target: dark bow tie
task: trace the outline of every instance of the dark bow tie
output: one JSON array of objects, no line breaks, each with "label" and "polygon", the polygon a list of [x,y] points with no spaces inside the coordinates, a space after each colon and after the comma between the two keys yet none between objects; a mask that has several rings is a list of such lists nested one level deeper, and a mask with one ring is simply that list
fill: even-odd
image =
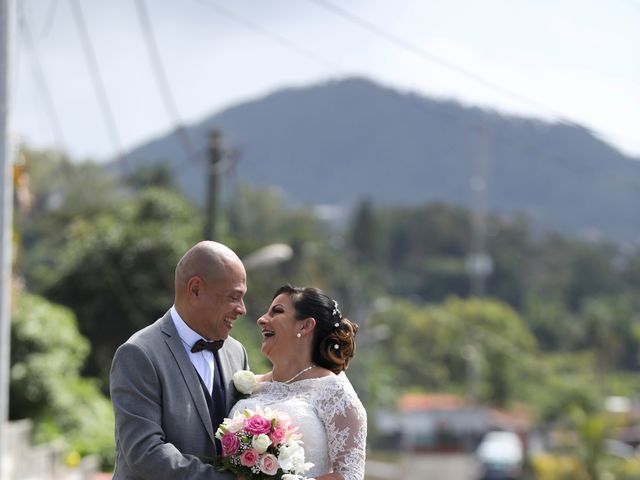
[{"label": "dark bow tie", "polygon": [[223,345],[224,340],[207,341],[203,339],[200,339],[192,346],[191,351],[193,354],[199,352],[203,350],[207,350],[213,353],[217,352]]}]

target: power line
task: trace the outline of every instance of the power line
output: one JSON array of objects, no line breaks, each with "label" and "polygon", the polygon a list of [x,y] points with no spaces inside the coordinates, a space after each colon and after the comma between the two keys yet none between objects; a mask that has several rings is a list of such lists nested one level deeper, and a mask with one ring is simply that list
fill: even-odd
[{"label": "power line", "polygon": [[24,11],[24,4],[20,4],[19,19],[20,30],[27,46],[31,53],[33,74],[43,97],[45,109],[50,122],[55,139],[60,148],[65,149],[66,144],[61,125],[44,73],[38,50],[35,45],[29,24]]},{"label": "power line", "polygon": [[446,69],[466,77],[492,90],[517,100],[527,105],[543,109],[553,114],[561,121],[572,126],[587,129],[582,125],[578,124],[553,108],[504,87],[479,75],[474,72],[446,60],[394,34],[371,22],[325,0],[309,0],[328,11],[393,44],[429,62],[434,63]]},{"label": "power line", "polygon": [[[65,144],[61,126],[58,117],[43,71],[40,60],[26,15],[24,11],[24,4],[20,4],[19,20],[22,33],[28,48],[31,52],[33,60],[33,70],[45,100],[46,109],[55,135],[60,146],[64,148]],[[100,257],[100,260],[107,274],[105,278],[119,294],[118,298],[124,303],[134,317],[142,318],[136,304],[130,296],[126,289],[119,288],[123,283],[116,278],[114,282],[110,280],[114,277],[114,271],[110,264]],[[74,167],[70,172],[78,179],[78,170]],[[83,22],[82,16],[80,11],[80,21]],[[54,15],[50,9],[49,16]]]},{"label": "power line", "polygon": [[307,59],[318,63],[333,70],[342,70],[343,68],[329,60],[309,50],[298,45],[293,41],[276,32],[271,31],[263,27],[259,24],[251,20],[245,18],[220,5],[209,0],[197,0],[198,2],[215,11],[229,20],[279,44],[280,45],[302,56]]},{"label": "power line", "polygon": [[[199,162],[207,158],[208,148],[196,148],[182,122],[166,73],[160,54],[145,0],[136,0],[137,11],[152,68],[166,109],[174,125],[174,130],[182,147],[186,154],[186,166],[183,160],[171,168],[175,170],[183,170],[191,168],[196,164],[194,160]],[[221,175],[230,169],[234,168],[238,160],[238,156],[225,154],[215,168],[217,175]],[[233,17],[232,13],[223,8],[208,4],[212,8],[217,10],[229,18]]]},{"label": "power line", "polygon": [[81,7],[77,0],[70,0],[73,16],[79,32],[83,49],[92,79],[101,112],[113,147],[116,152],[116,157],[120,160],[126,161],[123,151],[122,145],[112,110],[101,77],[98,66],[97,58],[94,52],[90,37],[83,14]]},{"label": "power line", "polygon": [[166,109],[174,125],[175,131],[181,145],[190,160],[197,160],[201,159],[201,154],[194,146],[189,135],[181,121],[177,106],[163,65],[152,27],[146,4],[144,0],[136,0],[137,11],[149,57],[156,81],[163,101]]},{"label": "power line", "polygon": [[41,33],[41,38],[45,38],[49,35],[57,9],[60,0],[52,0],[49,5],[49,7],[46,15],[44,24]]}]

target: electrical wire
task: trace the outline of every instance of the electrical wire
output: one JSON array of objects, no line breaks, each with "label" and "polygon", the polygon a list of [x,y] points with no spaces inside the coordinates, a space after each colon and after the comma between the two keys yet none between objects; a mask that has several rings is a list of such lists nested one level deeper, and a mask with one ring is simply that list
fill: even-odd
[{"label": "electrical wire", "polygon": [[69,0],[71,6],[74,19],[80,36],[81,42],[94,87],[98,102],[109,138],[115,151],[118,162],[126,165],[127,160],[123,152],[122,143],[118,131],[114,117],[99,70],[97,58],[94,52],[89,33],[84,17],[83,13],[78,0]]},{"label": "electrical wire", "polygon": [[60,122],[43,69],[41,60],[32,35],[31,30],[24,8],[24,4],[20,4],[19,15],[18,21],[19,21],[20,32],[31,55],[31,60],[32,72],[42,96],[46,114],[49,120],[54,138],[59,148],[66,149],[66,142]]},{"label": "electrical wire", "polygon": [[319,55],[312,51],[300,46],[293,41],[278,33],[268,30],[252,20],[247,19],[232,11],[216,2],[209,0],[195,0],[199,3],[215,11],[220,15],[235,23],[240,25],[296,53],[309,60],[317,63],[332,70],[345,70],[333,62]]},{"label": "electrical wire", "polygon": [[52,0],[49,5],[41,33],[40,34],[41,38],[45,38],[49,36],[55,15],[59,4],[59,0]]},{"label": "electrical wire", "polygon": [[174,130],[182,147],[185,151],[189,160],[198,160],[202,158],[201,154],[195,147],[180,118],[180,116],[162,61],[153,30],[150,17],[146,5],[145,0],[136,0],[136,4],[138,16],[151,65],[158,87],[162,100],[174,126]]},{"label": "electrical wire", "polygon": [[[318,5],[374,34],[383,38],[391,43],[440,66],[467,77],[480,84],[501,94],[517,100],[524,104],[553,114],[557,121],[586,131],[597,138],[604,139],[610,138],[611,136],[578,123],[556,109],[524,95],[506,88],[475,73],[429,52],[420,47],[415,45],[352,13],[325,0],[310,0]],[[215,11],[226,18],[295,52],[326,67],[330,67],[338,71],[345,70],[312,51],[301,47],[291,40],[275,32],[270,31],[259,24],[243,17],[216,2],[209,0],[196,0],[201,4]]]},{"label": "electrical wire", "polygon": [[429,62],[468,78],[500,94],[517,100],[526,105],[541,109],[553,114],[561,122],[583,129],[587,128],[577,123],[555,109],[528,97],[504,87],[479,75],[472,71],[444,59],[386,30],[381,27],[350,12],[343,8],[325,0],[308,0],[322,8],[375,35],[398,47],[415,55]]}]

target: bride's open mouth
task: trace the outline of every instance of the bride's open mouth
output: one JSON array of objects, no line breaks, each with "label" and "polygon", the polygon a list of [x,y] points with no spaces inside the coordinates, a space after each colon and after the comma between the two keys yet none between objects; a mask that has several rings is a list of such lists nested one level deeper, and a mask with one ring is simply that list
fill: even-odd
[{"label": "bride's open mouth", "polygon": [[262,331],[263,340],[267,340],[266,339],[274,336],[275,334],[275,332],[270,330],[264,329]]}]

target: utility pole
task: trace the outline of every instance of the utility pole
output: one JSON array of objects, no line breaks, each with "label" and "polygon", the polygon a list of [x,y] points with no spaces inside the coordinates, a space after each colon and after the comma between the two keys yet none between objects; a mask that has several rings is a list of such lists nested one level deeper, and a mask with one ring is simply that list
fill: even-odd
[{"label": "utility pole", "polygon": [[486,288],[486,278],[493,270],[492,258],[488,255],[486,246],[487,228],[486,224],[489,159],[489,137],[488,126],[482,120],[477,129],[477,144],[473,161],[474,166],[470,184],[472,192],[473,207],[471,229],[471,244],[470,253],[467,259],[467,270],[470,276],[471,288],[472,295],[478,297],[484,297]]},{"label": "utility pole", "polygon": [[208,150],[209,155],[208,158],[209,162],[207,167],[207,202],[205,208],[205,217],[203,237],[209,240],[216,240],[217,233],[218,211],[219,175],[222,156],[221,145],[221,134],[219,130],[215,129],[210,132]]},{"label": "utility pole", "polygon": [[[471,220],[471,244],[466,266],[470,279],[471,295],[478,298],[484,297],[486,292],[486,278],[493,270],[492,261],[486,250],[486,244],[487,228],[486,224],[489,159],[489,149],[490,145],[488,127],[482,118],[476,129],[477,141],[473,163],[474,167],[470,183],[472,194],[473,208]],[[479,397],[480,369],[480,346],[477,329],[474,325],[468,331],[467,343],[461,352],[466,365],[467,380],[470,398],[477,404]]]},{"label": "utility pole", "polygon": [[0,166],[0,288],[0,478],[5,478],[8,471],[8,460],[6,454],[8,442],[6,436],[8,419],[10,343],[11,290],[12,266],[13,202],[13,150],[10,140],[10,90],[11,66],[15,17],[14,0],[0,0]]}]

